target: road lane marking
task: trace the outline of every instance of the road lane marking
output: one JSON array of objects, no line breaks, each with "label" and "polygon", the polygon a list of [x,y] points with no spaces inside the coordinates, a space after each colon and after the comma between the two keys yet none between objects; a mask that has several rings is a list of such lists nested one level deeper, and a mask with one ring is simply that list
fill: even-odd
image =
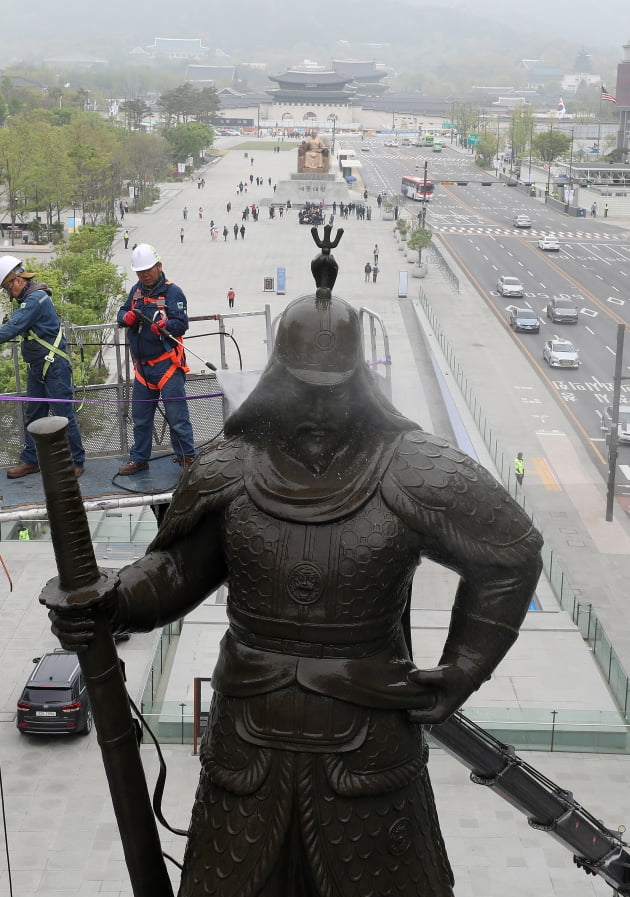
[{"label": "road lane marking", "polygon": [[545,488],[550,491],[561,491],[561,487],[547,462],[544,458],[534,457],[532,460],[532,464],[535,471]]}]

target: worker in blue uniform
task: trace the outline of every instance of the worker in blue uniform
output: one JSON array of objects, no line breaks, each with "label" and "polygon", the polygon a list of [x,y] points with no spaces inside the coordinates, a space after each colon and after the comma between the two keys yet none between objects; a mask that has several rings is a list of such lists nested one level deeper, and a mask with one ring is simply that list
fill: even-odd
[{"label": "worker in blue uniform", "polygon": [[133,386],[132,409],[134,439],[128,462],[120,467],[118,473],[127,476],[146,470],[151,456],[153,424],[158,401],[162,397],[164,404],[164,414],[169,426],[171,443],[175,456],[174,460],[185,470],[195,457],[194,439],[185,392],[185,375],[188,370],[183,345],[182,337],[188,329],[187,302],[183,291],[165,277],[160,258],[155,248],[147,244],[140,244],[132,251],[131,266],[138,276],[138,281],[131,289],[128,297],[116,316],[119,326],[127,328],[127,336],[134,364],[135,377]]},{"label": "worker in blue uniform", "polygon": [[[44,284],[36,283],[34,274],[24,270],[22,260],[12,256],[0,257],[0,285],[19,306],[8,321],[0,327],[0,344],[18,338],[22,339],[21,350],[22,356],[27,365],[27,401],[24,415],[26,425],[51,414],[68,418],[68,435],[76,476],[80,477],[84,471],[85,452],[73,406],[72,368],[67,344],[59,318],[51,298],[51,290]],[[34,442],[26,429],[18,465],[7,470],[8,479],[17,479],[40,471]]]}]

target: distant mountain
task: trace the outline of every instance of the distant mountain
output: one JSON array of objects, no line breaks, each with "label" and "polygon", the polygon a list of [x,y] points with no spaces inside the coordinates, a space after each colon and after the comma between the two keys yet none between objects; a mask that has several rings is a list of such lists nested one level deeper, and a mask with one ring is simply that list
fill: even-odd
[{"label": "distant mountain", "polygon": [[494,0],[476,0],[473,8],[458,0],[378,0],[324,0],[306,5],[292,0],[205,0],[173,5],[172,0],[154,0],[149,4],[116,0],[88,5],[84,0],[34,0],[12,7],[10,36],[0,35],[0,58],[5,63],[20,57],[31,60],[64,53],[83,53],[121,61],[134,46],[148,46],[155,37],[199,38],[213,52],[218,48],[235,61],[277,59],[280,67],[309,57],[325,64],[346,52],[395,66],[435,72],[438,65],[463,65],[483,72],[489,56],[513,67],[521,57],[544,57],[549,64],[574,58],[579,45],[591,50],[595,38],[609,43],[605,54],[611,68],[622,55],[617,22],[626,19],[625,0],[609,0],[605,16],[594,17],[592,6],[561,0],[551,4],[539,0],[501,6]]}]

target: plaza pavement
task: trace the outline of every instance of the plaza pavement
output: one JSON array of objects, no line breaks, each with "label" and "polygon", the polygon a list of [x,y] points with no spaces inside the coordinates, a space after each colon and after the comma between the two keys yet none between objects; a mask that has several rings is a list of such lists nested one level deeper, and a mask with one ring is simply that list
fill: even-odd
[{"label": "plaza pavement", "polygon": [[[3,625],[0,635],[0,759],[14,897],[131,897],[95,736],[73,740],[21,738],[14,725],[15,703],[35,655],[55,647],[46,616],[36,600],[43,584],[55,572],[49,543],[3,543],[0,551],[14,582],[0,590]],[[563,412],[478,295],[462,280],[458,294],[432,264],[422,284],[445,336],[510,463],[517,450],[524,451],[527,467],[524,496],[580,597],[593,604],[630,668],[630,629],[624,609],[629,570],[630,529],[625,514],[617,508],[614,524],[603,524],[604,484]],[[309,262],[316,253],[308,228],[297,224],[297,209],[271,221],[265,204],[273,199],[273,187],[295,167],[295,151],[243,150],[238,139],[222,140],[227,154],[204,170],[205,189],[192,182],[163,186],[161,200],[145,213],[125,216],[131,242],[153,242],[162,256],[167,276],[185,288],[191,315],[227,313],[227,289],[236,290],[235,317],[226,322],[240,343],[246,370],[261,370],[266,358],[265,331],[260,317],[237,317],[270,307],[274,318],[291,298],[313,291]],[[382,318],[389,334],[393,403],[425,428],[446,435],[464,428],[481,462],[493,468],[441,350],[437,325],[432,326],[416,299],[420,282],[410,277],[408,297],[398,298],[399,271],[411,270],[393,238],[393,222],[382,220],[372,197],[373,221],[335,221],[347,231],[335,253],[341,271],[334,292],[358,306],[367,306]],[[575,868],[570,853],[487,790],[468,783],[466,770],[440,750],[433,750],[430,765],[441,820],[455,874],[457,897],[584,897],[612,893],[608,886]],[[473,700],[476,708],[593,711],[614,709],[609,693],[576,627],[557,605],[548,585],[542,580],[537,595],[542,610],[529,615],[515,648]],[[532,752],[522,755],[611,827],[628,821],[627,783],[630,759],[624,756]],[[225,610],[211,599],[187,621],[168,677],[167,699],[189,700],[193,676],[210,674]],[[419,572],[414,589],[414,638],[418,664],[434,664],[444,639],[453,591],[453,577],[431,566]],[[171,825],[187,827],[199,763],[187,744],[164,747],[169,769],[164,808]],[[139,696],[156,640],[155,635],[141,635],[120,646],[127,667],[130,693]],[[245,202],[261,203],[260,221],[246,223],[246,239],[210,241],[210,223],[233,225]],[[198,354],[219,364],[216,336],[201,336],[190,344]],[[363,268],[378,242],[380,274],[376,283],[364,283]],[[278,267],[286,270],[286,294],[264,292],[264,277],[275,277]],[[184,840],[166,833],[163,840],[165,851],[181,859]],[[263,178],[264,185],[237,196],[237,183],[252,174]],[[157,769],[153,749],[143,745],[142,754],[151,782]],[[6,857],[0,857],[0,895],[10,893]],[[128,270],[129,254],[119,239],[114,256]],[[208,333],[208,321],[192,326],[191,335]],[[451,416],[445,415],[440,383],[446,388]],[[96,555],[100,565],[112,566],[117,560]],[[234,352],[227,357],[231,371],[238,366]]]}]

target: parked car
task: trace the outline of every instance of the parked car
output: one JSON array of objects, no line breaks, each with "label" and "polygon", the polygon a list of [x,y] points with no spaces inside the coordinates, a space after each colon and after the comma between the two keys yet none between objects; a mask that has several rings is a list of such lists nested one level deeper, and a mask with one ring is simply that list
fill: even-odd
[{"label": "parked car", "polygon": [[573,301],[567,298],[553,297],[548,301],[546,308],[546,316],[554,322],[569,323],[577,324],[578,320],[578,310]]},{"label": "parked car", "polygon": [[547,235],[538,240],[538,246],[541,250],[546,251],[560,251],[560,246],[559,242],[555,236]]},{"label": "parked car", "polygon": [[16,726],[22,734],[88,734],[92,727],[92,712],[86,686],[76,654],[60,649],[34,659],[35,668],[26,683],[17,704]]},{"label": "parked car", "polygon": [[528,216],[523,214],[519,214],[514,217],[512,222],[514,227],[519,228],[531,228],[532,224],[531,218]]},{"label": "parked car", "polygon": [[580,363],[579,355],[578,351],[570,341],[558,339],[552,339],[546,341],[543,348],[543,359],[552,367],[566,367],[575,368],[579,367]]},{"label": "parked car", "polygon": [[[621,443],[630,443],[630,405],[620,405],[618,416],[618,441]],[[612,406],[607,406],[604,411],[602,418],[602,430],[606,430],[610,431],[612,427],[613,417],[613,411]]]},{"label": "parked car", "polygon": [[537,314],[528,308],[513,308],[510,312],[510,316],[509,321],[510,325],[515,332],[533,332],[538,333],[540,329],[540,320]]},{"label": "parked car", "polygon": [[497,282],[497,290],[501,296],[509,296],[522,297],[524,294],[524,287],[522,282],[517,277],[505,275],[501,275]]}]

